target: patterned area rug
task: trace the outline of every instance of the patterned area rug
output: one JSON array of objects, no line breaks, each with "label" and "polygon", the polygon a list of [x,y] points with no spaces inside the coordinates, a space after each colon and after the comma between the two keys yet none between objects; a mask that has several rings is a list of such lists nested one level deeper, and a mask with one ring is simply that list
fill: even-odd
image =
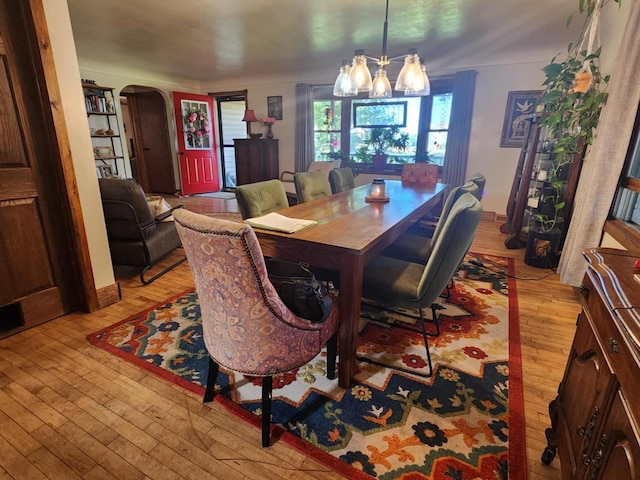
[{"label": "patterned area rug", "polygon": [[[525,478],[524,429],[516,287],[503,273],[514,271],[508,258],[469,254],[457,276],[449,298],[438,301],[443,306],[439,336],[428,339],[435,370],[430,379],[413,374],[423,372],[426,366],[424,345],[420,333],[388,326],[395,322],[413,323],[404,313],[416,312],[381,310],[370,304],[363,305],[358,348],[358,357],[401,366],[404,372],[363,361],[357,363],[356,385],[347,391],[326,378],[325,352],[295,371],[275,377],[273,383],[273,423],[277,425],[273,436],[294,446],[349,478],[491,480]],[[93,344],[156,373],[201,396],[206,379],[207,355],[203,343],[197,294],[188,292],[87,337]],[[213,398],[246,420],[259,426],[261,381],[222,370],[218,380],[222,393]]]}]

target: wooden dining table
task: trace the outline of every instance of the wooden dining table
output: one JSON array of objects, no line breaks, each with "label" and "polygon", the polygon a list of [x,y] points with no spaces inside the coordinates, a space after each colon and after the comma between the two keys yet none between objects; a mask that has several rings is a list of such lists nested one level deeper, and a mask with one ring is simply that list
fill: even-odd
[{"label": "wooden dining table", "polygon": [[419,186],[403,184],[400,180],[387,180],[385,186],[389,202],[367,202],[366,197],[371,191],[370,184],[277,211],[281,214],[293,218],[315,220],[318,224],[290,234],[256,228],[256,233],[264,254],[292,261],[304,262],[310,265],[339,272],[339,365],[338,370],[340,386],[347,388],[351,386],[355,375],[356,349],[361,302],[364,266],[394,241],[416,221],[429,213],[434,206],[438,205],[447,189],[447,185],[441,183]]}]

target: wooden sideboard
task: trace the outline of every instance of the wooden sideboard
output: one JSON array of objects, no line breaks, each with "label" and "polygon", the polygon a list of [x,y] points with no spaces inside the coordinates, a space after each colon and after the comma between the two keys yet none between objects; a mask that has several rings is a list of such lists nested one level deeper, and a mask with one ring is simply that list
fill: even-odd
[{"label": "wooden sideboard", "polygon": [[558,397],[548,405],[553,427],[546,431],[548,445],[542,456],[543,463],[550,463],[558,449],[563,480],[573,479],[588,480],[638,480],[640,476],[640,282],[634,280],[634,261],[640,258],[640,251],[633,252],[603,248],[586,250],[584,254],[589,264],[580,290],[582,310],[578,318],[576,332],[563,379],[558,390]]},{"label": "wooden sideboard", "polygon": [[278,139],[234,139],[236,170],[236,185],[242,185],[267,180],[279,178]]}]

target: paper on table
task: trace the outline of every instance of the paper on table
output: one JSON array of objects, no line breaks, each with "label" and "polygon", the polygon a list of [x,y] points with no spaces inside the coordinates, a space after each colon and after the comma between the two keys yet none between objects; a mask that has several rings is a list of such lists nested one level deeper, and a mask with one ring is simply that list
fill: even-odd
[{"label": "paper on table", "polygon": [[296,219],[284,216],[275,212],[273,212],[262,216],[250,218],[245,220],[246,223],[254,227],[264,229],[278,231],[288,233],[293,233],[297,231],[317,224],[317,222],[313,220]]}]

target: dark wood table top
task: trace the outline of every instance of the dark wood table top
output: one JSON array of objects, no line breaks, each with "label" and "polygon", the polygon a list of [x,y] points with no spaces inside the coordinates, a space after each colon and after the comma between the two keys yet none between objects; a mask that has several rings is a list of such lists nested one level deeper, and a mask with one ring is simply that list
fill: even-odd
[{"label": "dark wood table top", "polygon": [[291,234],[257,229],[258,235],[261,239],[272,237],[284,240],[288,239],[322,244],[326,248],[338,251],[349,251],[353,254],[358,254],[367,250],[384,236],[390,229],[398,229],[398,234],[385,243],[389,243],[394,240],[413,222],[424,214],[424,206],[428,204],[432,205],[435,197],[439,197],[448,187],[444,184],[435,184],[424,186],[405,186],[398,180],[386,180],[386,195],[391,199],[387,203],[377,202],[366,203],[365,198],[371,191],[370,183],[351,190],[297,205],[277,212],[283,215],[294,218],[315,220],[319,224]]}]

